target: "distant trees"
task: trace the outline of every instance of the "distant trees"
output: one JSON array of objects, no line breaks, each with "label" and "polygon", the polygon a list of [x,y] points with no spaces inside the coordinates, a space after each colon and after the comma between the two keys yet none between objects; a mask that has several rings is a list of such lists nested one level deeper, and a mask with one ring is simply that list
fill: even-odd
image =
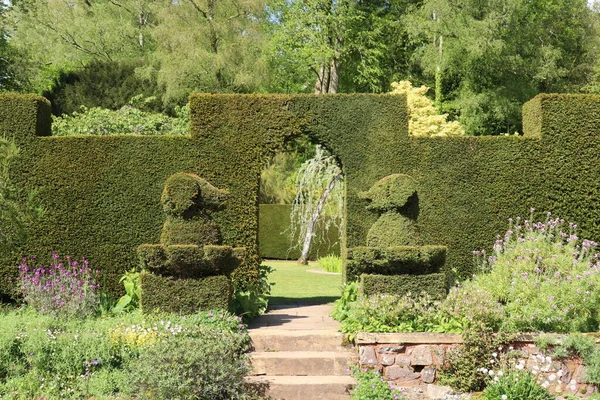
[{"label": "distant trees", "polygon": [[[315,93],[388,92],[392,82],[407,80],[434,88],[430,94],[437,109],[462,123],[467,134],[482,135],[511,133],[520,130],[521,104],[541,92],[600,92],[600,48],[599,13],[583,0],[374,0],[367,1],[340,0],[14,0],[5,12],[0,5],[3,30],[0,35],[0,90],[22,90],[53,93],[61,86],[78,89],[61,91],[55,96],[73,96],[73,100],[62,103],[77,103],[84,93],[100,92],[102,98],[115,98],[105,85],[96,84],[91,92],[82,86],[94,83],[78,76],[97,67],[109,69],[117,65],[132,66],[132,79],[143,83],[136,94],[156,96],[163,111],[184,105],[189,91],[240,93],[252,92]],[[119,99],[110,107],[119,108],[130,99]],[[110,75],[96,75],[111,82]]]}]

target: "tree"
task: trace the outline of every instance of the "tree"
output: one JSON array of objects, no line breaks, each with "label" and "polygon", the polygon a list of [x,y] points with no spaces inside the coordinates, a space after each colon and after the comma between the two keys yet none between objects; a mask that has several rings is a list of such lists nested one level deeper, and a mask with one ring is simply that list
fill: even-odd
[{"label": "tree", "polygon": [[[297,246],[301,247],[301,255],[298,261],[301,264],[307,264],[312,240],[315,235],[315,227],[320,217],[328,214],[334,217],[327,222],[340,226],[343,213],[344,201],[343,185],[338,184],[343,178],[342,171],[336,159],[323,148],[317,145],[314,157],[306,161],[299,169],[296,180],[296,196],[294,200],[291,215],[292,222],[290,236],[292,238],[298,237]],[[329,212],[324,212],[326,208],[330,208]],[[324,228],[328,229],[329,225]]]},{"label": "tree", "polygon": [[[271,38],[270,61],[273,71],[271,90],[287,92],[301,91],[319,93],[354,92],[385,92],[398,68],[403,68],[408,64],[409,54],[402,38],[406,35],[398,19],[415,0],[403,0],[359,2],[355,0],[334,1],[330,0],[272,0],[269,4],[269,30]],[[405,77],[406,71],[401,71],[400,76]]]},{"label": "tree", "polygon": [[425,96],[429,88],[425,86],[417,88],[413,87],[410,81],[392,82],[393,94],[405,94],[407,97],[407,102],[409,114],[409,135],[416,137],[433,137],[460,136],[466,134],[458,121],[447,121],[448,114],[439,114],[430,99]]},{"label": "tree", "polygon": [[112,1],[96,0],[21,0],[15,2],[7,15],[12,27],[11,42],[29,57],[31,63],[32,89],[40,93],[51,88],[54,80],[60,72],[66,72],[83,67],[92,61],[112,61],[138,59],[148,59],[148,55],[155,46],[149,31],[154,22],[150,7],[154,1],[142,0],[118,0]]},{"label": "tree", "polygon": [[185,99],[191,90],[203,92],[255,92],[262,84],[266,75],[263,57],[264,36],[261,27],[264,11],[264,4],[259,0],[181,0],[155,6],[158,23],[152,32],[158,44],[155,56],[160,65],[158,76],[159,82],[166,87],[166,97],[168,101]]},{"label": "tree", "polygon": [[593,14],[584,0],[424,0],[423,5],[406,18],[413,42],[420,44],[415,55],[429,79],[435,81],[437,101],[443,110],[458,116],[469,135],[511,133],[521,128],[521,104],[541,92],[577,91],[590,79],[591,67],[596,56],[597,36],[594,32]]}]

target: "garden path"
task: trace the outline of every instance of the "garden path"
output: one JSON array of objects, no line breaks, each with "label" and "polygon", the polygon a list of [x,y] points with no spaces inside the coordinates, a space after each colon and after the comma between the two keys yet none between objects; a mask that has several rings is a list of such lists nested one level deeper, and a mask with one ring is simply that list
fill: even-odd
[{"label": "garden path", "polygon": [[254,350],[252,354],[252,375],[248,381],[263,387],[271,398],[290,400],[316,400],[320,399],[335,400],[350,399],[349,390],[354,381],[347,369],[349,365],[357,362],[356,353],[352,347],[343,345],[343,335],[338,332],[339,324],[329,316],[333,305],[314,305],[296,304],[275,306],[250,324],[249,331]]}]

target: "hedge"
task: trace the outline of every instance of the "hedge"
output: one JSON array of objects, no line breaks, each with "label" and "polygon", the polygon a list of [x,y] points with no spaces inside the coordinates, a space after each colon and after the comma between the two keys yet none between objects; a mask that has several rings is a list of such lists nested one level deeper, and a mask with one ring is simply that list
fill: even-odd
[{"label": "hedge", "polygon": [[201,279],[185,279],[167,278],[143,271],[140,275],[140,284],[142,288],[140,298],[140,306],[145,313],[158,312],[172,312],[184,314],[192,314],[200,310],[228,309],[231,295],[231,282],[225,275],[211,276]]},{"label": "hedge", "polygon": [[[136,265],[135,248],[144,243],[158,243],[163,221],[159,198],[166,178],[178,171],[194,173],[231,194],[225,209],[214,213],[214,220],[221,225],[222,244],[248,248],[249,254],[258,254],[258,196],[259,174],[266,160],[295,136],[305,133],[339,157],[346,181],[346,228],[341,248],[365,246],[368,231],[379,216],[366,208],[368,202],[359,195],[383,177],[398,173],[412,176],[416,187],[416,219],[422,244],[448,246],[444,272],[454,267],[464,278],[473,272],[472,250],[492,247],[496,235],[505,231],[508,217],[528,216],[530,206],[578,223],[581,237],[600,241],[600,165],[598,158],[600,143],[600,97],[589,95],[540,95],[524,107],[525,137],[477,137],[409,138],[405,97],[396,95],[230,95],[194,94],[190,97],[192,137],[37,137],[49,134],[49,107],[39,96],[0,95],[0,133],[16,137],[23,154],[13,174],[17,183],[28,189],[38,188],[40,198],[48,210],[45,218],[33,227],[30,241],[19,253],[42,256],[52,251],[90,258],[91,265],[106,271],[110,287],[118,292],[118,276]],[[239,280],[256,278],[257,257],[234,274]],[[0,273],[0,292],[12,286],[6,277],[14,274],[14,262],[6,261]]]},{"label": "hedge", "polygon": [[447,282],[445,273],[435,273],[437,274],[417,275],[380,275],[364,274],[360,276],[361,288],[362,293],[368,296],[381,293],[385,294],[404,295],[408,293],[418,295],[424,292],[436,299],[443,299],[447,293]]},{"label": "hedge", "polygon": [[[297,243],[296,241],[292,242],[289,237],[291,221],[291,211],[292,205],[284,204],[259,204],[259,252],[261,257],[267,259],[272,259],[295,260],[299,259],[301,251],[298,247],[291,249],[292,243]],[[317,224],[315,237],[311,245],[311,249],[309,259],[314,260],[332,254],[340,256],[340,234],[339,229],[335,226],[331,226],[324,234],[324,224]]]},{"label": "hedge", "polygon": [[405,274],[418,275],[422,275],[440,272],[446,261],[446,254],[447,248],[443,246],[399,246],[395,247],[382,248],[366,247],[356,247],[348,250],[347,255],[347,276],[349,280],[356,280],[362,274],[391,275],[401,275]]}]

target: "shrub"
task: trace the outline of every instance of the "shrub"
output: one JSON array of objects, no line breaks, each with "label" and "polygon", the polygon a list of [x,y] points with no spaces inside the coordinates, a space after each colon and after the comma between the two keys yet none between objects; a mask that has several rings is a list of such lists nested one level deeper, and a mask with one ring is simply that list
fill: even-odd
[{"label": "shrub", "polygon": [[487,400],[527,399],[528,400],[552,400],[556,397],[551,395],[546,388],[542,387],[537,381],[534,375],[528,372],[522,371],[513,371],[504,374],[496,381],[492,381],[485,389],[483,393],[482,399]]},{"label": "shrub", "polygon": [[354,282],[347,283],[342,286],[342,293],[341,298],[334,302],[334,307],[331,314],[332,318],[340,322],[345,320],[349,315],[351,308],[352,304],[358,300],[359,290],[359,286],[358,282],[354,281]]},{"label": "shrub", "polygon": [[342,261],[340,257],[331,254],[325,257],[320,257],[318,260],[319,265],[322,270],[329,272],[338,273],[342,273]]},{"label": "shrub", "polygon": [[269,283],[268,278],[269,274],[275,270],[267,265],[259,265],[258,278],[254,281],[244,283],[234,279],[233,282],[232,308],[237,315],[241,316],[246,323],[265,312],[268,306],[268,297],[271,292],[271,287],[275,283]]},{"label": "shrub", "polygon": [[[178,385],[171,395],[164,390],[154,398],[222,398],[217,393],[232,393],[239,388],[239,377],[248,371],[242,361],[249,342],[245,325],[241,324],[240,318],[223,311],[199,313],[185,317],[172,314],[160,314],[146,315],[136,312],[94,319],[56,319],[50,315],[40,315],[29,309],[0,313],[0,399],[69,398],[75,399],[108,398],[143,398],[143,391],[153,390],[152,383],[146,384],[156,373],[158,385],[169,381],[168,376],[177,379]],[[191,360],[189,373],[199,374],[193,380],[181,378],[187,374],[185,360]],[[176,368],[168,363],[170,359],[176,363]],[[188,397],[181,393],[192,393]],[[226,373],[226,378],[219,371]]]},{"label": "shrub", "polygon": [[488,292],[477,288],[454,287],[450,291],[447,297],[441,304],[440,309],[440,313],[450,319],[462,320],[465,325],[475,326],[480,325],[487,326],[497,331],[501,326],[504,315],[504,310],[501,304],[496,301]]},{"label": "shrub", "polygon": [[121,277],[120,282],[122,282],[126,293],[120,298],[111,310],[113,313],[118,313],[135,310],[139,308],[140,289],[139,274],[134,268],[133,270],[127,272]]},{"label": "shrub", "polygon": [[244,399],[244,377],[249,369],[243,349],[244,336],[207,327],[197,331],[195,335],[176,335],[147,348],[142,352],[133,374],[133,384],[137,398],[144,399],[164,398],[175,399],[212,399],[217,400]]},{"label": "shrub", "polygon": [[[27,259],[23,259],[19,269],[18,281],[26,303],[38,312],[51,314],[55,316],[76,317],[84,317],[94,314],[98,309],[100,298],[99,293],[98,272],[91,269],[87,260],[83,258],[78,262],[67,255],[66,264],[60,260],[60,256],[53,252],[51,265],[46,266],[30,267]],[[31,257],[29,261],[36,259]]]},{"label": "shrub", "polygon": [[356,332],[434,332],[457,333],[463,331],[464,325],[462,321],[446,317],[439,313],[439,303],[425,293],[416,296],[410,294],[401,296],[383,294],[359,297],[357,301],[351,304],[345,318],[341,322],[341,332],[349,334],[351,340]]},{"label": "shrub", "polygon": [[357,383],[351,391],[350,393],[353,400],[386,400],[405,399],[403,392],[394,387],[393,383],[384,381],[380,374],[376,371],[372,370],[367,370],[361,371],[357,366],[352,366],[351,368],[353,375],[357,382]]},{"label": "shrub", "polygon": [[189,136],[188,107],[179,108],[177,117],[170,117],[163,114],[146,112],[132,106],[125,106],[116,111],[96,107],[88,108],[82,105],[80,110],[68,115],[53,118],[52,128],[53,136],[96,135],[125,135],[129,134],[144,135],[172,135]]},{"label": "shrub", "polygon": [[[600,299],[600,265],[597,252],[597,243],[586,239],[580,240],[576,233],[578,226],[560,219],[552,219],[549,212],[546,222],[534,223],[528,220],[510,219],[510,227],[503,237],[498,237],[491,255],[484,259],[481,266],[483,272],[465,285],[466,291],[482,290],[487,292],[504,305],[506,317],[504,324],[505,328],[515,331],[536,331],[577,332],[596,331],[599,326],[597,303]],[[485,258],[485,251],[477,252],[476,257]]]}]

